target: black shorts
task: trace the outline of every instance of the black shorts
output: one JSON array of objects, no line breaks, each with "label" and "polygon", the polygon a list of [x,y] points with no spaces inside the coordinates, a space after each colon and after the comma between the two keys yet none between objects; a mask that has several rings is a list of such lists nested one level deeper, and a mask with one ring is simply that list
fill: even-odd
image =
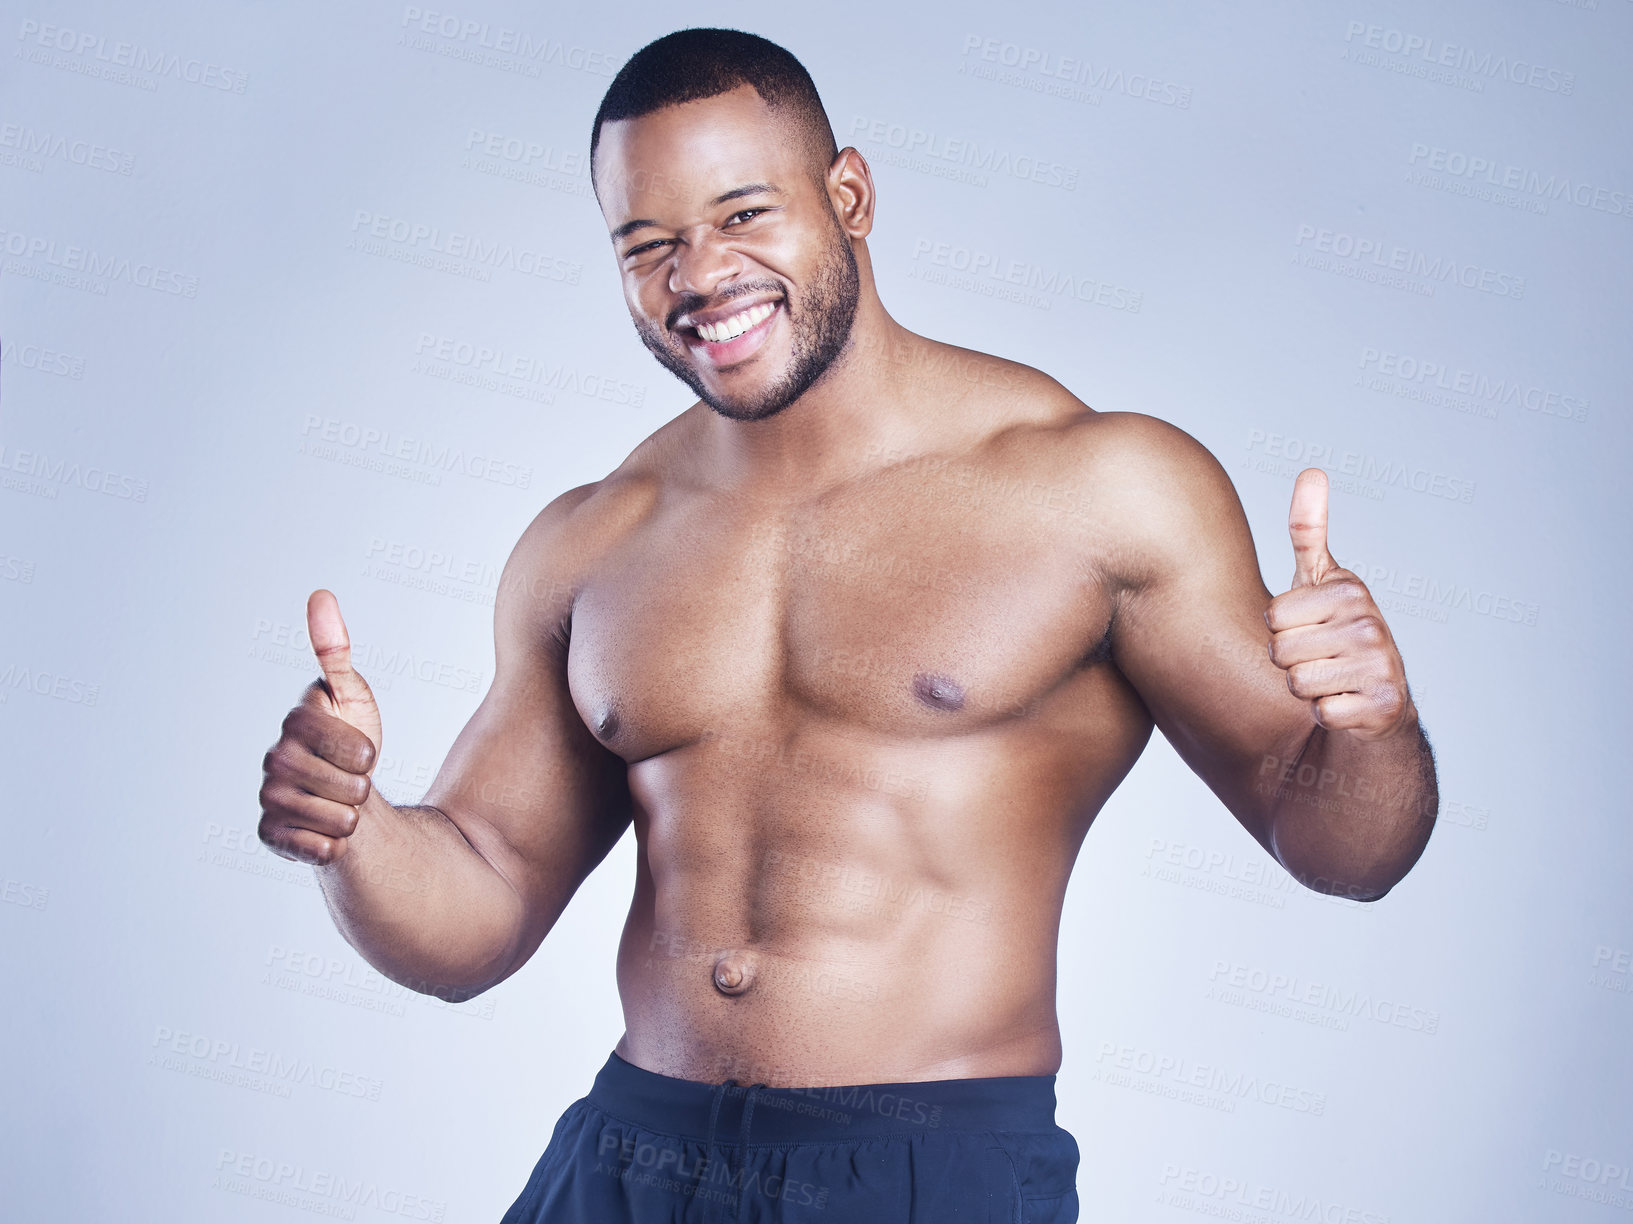
[{"label": "black shorts", "polygon": [[1079,1218],[1075,1179],[1080,1154],[1072,1136],[1054,1122],[1054,1076],[984,1078],[801,1089],[707,1083],[662,1076],[636,1067],[614,1053],[598,1074],[589,1094],[566,1109],[523,1191],[501,1224],[708,1224],[714,1222],[840,1224],[1073,1224]]}]

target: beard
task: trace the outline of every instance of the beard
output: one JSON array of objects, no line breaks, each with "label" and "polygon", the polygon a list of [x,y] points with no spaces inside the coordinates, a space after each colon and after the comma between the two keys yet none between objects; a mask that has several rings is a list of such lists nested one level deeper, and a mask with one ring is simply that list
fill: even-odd
[{"label": "beard", "polygon": [[[727,398],[709,389],[680,343],[669,341],[664,330],[637,319],[634,324],[643,343],[657,360],[718,414],[736,421],[764,420],[794,403],[826,373],[848,344],[859,297],[859,272],[851,242],[830,212],[832,239],[802,301],[791,297],[785,283],[773,280],[735,284],[724,298],[779,292],[792,332],[793,355],[786,372],[753,395]],[[675,314],[703,308],[708,300],[691,294],[676,309]]]}]

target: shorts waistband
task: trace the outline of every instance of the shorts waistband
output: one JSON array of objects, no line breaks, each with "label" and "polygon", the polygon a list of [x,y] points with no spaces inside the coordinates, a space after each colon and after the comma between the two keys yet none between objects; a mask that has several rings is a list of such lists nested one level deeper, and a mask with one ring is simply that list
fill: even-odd
[{"label": "shorts waistband", "polygon": [[752,1109],[752,1132],[755,1145],[801,1143],[958,1131],[1047,1132],[1055,1129],[1055,1075],[994,1077],[811,1088],[774,1088],[694,1081],[661,1075],[635,1066],[614,1052],[598,1073],[587,1100],[602,1111],[653,1132],[704,1140],[714,1131],[735,1134],[746,1106]]}]

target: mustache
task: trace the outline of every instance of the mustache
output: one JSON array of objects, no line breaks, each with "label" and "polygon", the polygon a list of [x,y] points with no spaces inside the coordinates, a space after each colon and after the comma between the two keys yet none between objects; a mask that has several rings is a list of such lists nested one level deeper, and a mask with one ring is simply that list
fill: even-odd
[{"label": "mustache", "polygon": [[774,281],[762,281],[737,284],[710,297],[694,294],[684,295],[665,319],[666,328],[671,331],[675,330],[676,321],[684,314],[724,305],[738,298],[767,293],[776,293],[786,300],[789,296],[785,285]]}]

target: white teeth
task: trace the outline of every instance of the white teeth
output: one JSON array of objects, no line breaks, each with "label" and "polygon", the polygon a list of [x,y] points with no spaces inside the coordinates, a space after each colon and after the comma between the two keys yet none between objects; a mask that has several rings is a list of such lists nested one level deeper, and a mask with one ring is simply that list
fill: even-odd
[{"label": "white teeth", "polygon": [[763,303],[715,324],[698,324],[696,330],[703,339],[716,343],[728,341],[746,332],[769,316],[775,310],[775,303]]}]

